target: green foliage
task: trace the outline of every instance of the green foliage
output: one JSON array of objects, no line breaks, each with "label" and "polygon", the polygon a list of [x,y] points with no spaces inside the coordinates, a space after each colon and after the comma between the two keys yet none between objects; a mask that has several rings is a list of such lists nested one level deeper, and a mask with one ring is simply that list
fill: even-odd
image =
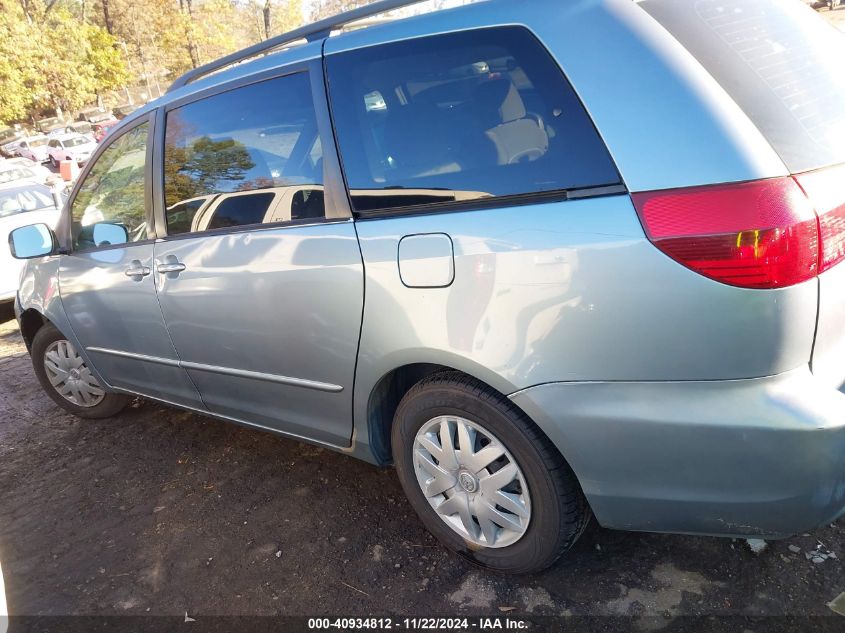
[{"label": "green foliage", "polygon": [[[298,27],[303,21],[302,0],[0,0],[0,125],[37,118],[41,112],[58,108],[70,111],[92,104],[99,95],[131,86],[140,86],[151,98],[179,73],[271,36]],[[349,0],[314,0],[314,5],[325,11],[337,9],[353,3]]]},{"label": "green foliage", "polygon": [[127,66],[120,51],[120,47],[116,39],[103,28],[85,23],[84,28],[88,46],[86,61],[92,70],[97,92],[116,89],[124,85],[129,79],[129,74]]},{"label": "green foliage", "polygon": [[40,55],[36,44],[31,38],[31,29],[19,4],[11,0],[0,0],[0,123],[15,121],[24,118],[34,107],[40,76]]},{"label": "green foliage", "polygon": [[78,21],[67,8],[50,5],[49,12],[33,1],[28,4],[29,9],[26,13],[21,5],[11,0],[0,0],[0,123],[16,121],[35,116],[42,110],[55,108],[76,109],[92,101],[99,93],[119,87],[128,77],[127,70],[116,40],[101,27]]}]

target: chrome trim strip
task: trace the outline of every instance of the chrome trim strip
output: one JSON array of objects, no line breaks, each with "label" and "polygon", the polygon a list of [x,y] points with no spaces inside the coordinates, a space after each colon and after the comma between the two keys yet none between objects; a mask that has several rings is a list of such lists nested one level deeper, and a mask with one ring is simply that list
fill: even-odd
[{"label": "chrome trim strip", "polygon": [[611,195],[624,194],[628,192],[626,187],[622,184],[590,187],[583,187],[569,190],[567,193],[567,199],[575,199],[588,198]]},{"label": "chrome trim strip", "polygon": [[270,382],[329,392],[342,392],[343,386],[298,378],[224,367],[182,361],[180,364],[184,369],[214,373]]},{"label": "chrome trim strip", "polygon": [[174,367],[179,367],[179,361],[160,357],[139,354],[105,348],[95,347],[85,347],[86,351],[137,360]]},{"label": "chrome trim strip", "polygon": [[336,393],[343,391],[343,386],[323,382],[259,372],[181,361],[159,357],[137,354],[123,351],[97,347],[85,347],[86,351],[98,353],[159,364],[174,367],[180,367],[186,370],[193,370],[245,378],[327,392]]}]

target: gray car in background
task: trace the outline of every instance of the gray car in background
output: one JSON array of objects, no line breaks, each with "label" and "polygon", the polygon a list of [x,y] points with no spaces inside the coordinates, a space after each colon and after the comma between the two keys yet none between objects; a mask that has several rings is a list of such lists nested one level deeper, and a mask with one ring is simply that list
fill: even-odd
[{"label": "gray car in background", "polygon": [[833,520],[845,511],[845,197],[845,39],[797,0],[586,0],[582,2],[490,0],[353,30],[344,25],[411,2],[387,0],[270,40],[183,75],[164,97],[137,110],[112,131],[86,165],[55,232],[40,224],[19,229],[9,238],[15,256],[29,259],[15,304],[20,326],[44,390],[63,408],[83,417],[114,416],[133,394],[328,447],[380,465],[392,465],[421,520],[445,545],[481,565],[505,572],[533,572],[550,565],[576,541],[592,515],[608,528],[764,538],[790,535]]}]

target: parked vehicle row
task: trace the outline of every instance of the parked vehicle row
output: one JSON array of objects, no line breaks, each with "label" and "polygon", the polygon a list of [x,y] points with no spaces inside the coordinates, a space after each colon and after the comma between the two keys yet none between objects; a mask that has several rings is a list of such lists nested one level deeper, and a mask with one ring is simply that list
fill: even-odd
[{"label": "parked vehicle row", "polygon": [[[52,152],[45,148],[46,139],[60,139],[64,148],[64,139],[67,135],[84,136],[98,144],[119,121],[118,116],[110,111],[95,110],[82,113],[83,120],[67,123],[56,117],[40,120],[35,123],[35,132],[20,129],[8,128],[0,131],[0,157],[24,156],[38,162],[55,161],[61,152]],[[81,150],[75,150],[74,156],[85,153]],[[58,158],[58,160],[75,160],[72,158]],[[135,110],[133,105],[129,111]]]},{"label": "parked vehicle row", "polygon": [[44,135],[36,135],[27,137],[19,141],[15,150],[15,154],[33,161],[37,163],[44,163],[50,161],[50,156],[48,152],[48,137]]},{"label": "parked vehicle row", "polygon": [[62,129],[65,125],[65,123],[62,118],[56,116],[52,117],[47,117],[34,121],[34,128],[41,134],[47,135],[51,132]]},{"label": "parked vehicle row", "polygon": [[845,39],[807,6],[793,0],[721,0],[717,3],[662,0],[581,2],[490,0],[344,32],[343,26],[410,2],[386,0],[263,42],[178,78],[166,95],[127,117],[92,154],[56,226],[34,222],[11,233],[12,253],[28,261],[14,306],[40,385],[59,406],[85,419],[113,416],[136,395],[319,445],[395,469],[420,521],[446,546],[480,565],[510,573],[547,568],[575,543],[593,515],[605,528],[763,538],[784,537],[834,520],[845,513],[845,77]]},{"label": "parked vehicle row", "polygon": [[94,130],[92,124],[87,121],[77,121],[67,125],[64,129],[64,133],[93,136]]},{"label": "parked vehicle row", "polygon": [[77,164],[82,165],[88,160],[97,146],[97,142],[91,136],[87,136],[72,133],[57,136],[49,140],[47,152],[50,161],[54,167],[58,167],[61,162],[65,160],[76,162]]},{"label": "parked vehicle row", "polygon": [[113,128],[119,123],[119,119],[108,119],[108,120],[96,122],[92,124],[92,134],[96,142],[102,141],[112,128]]},{"label": "parked vehicle row", "polygon": [[20,130],[12,128],[6,128],[0,132],[0,157],[13,157],[15,154],[15,147],[27,134],[24,130]]}]

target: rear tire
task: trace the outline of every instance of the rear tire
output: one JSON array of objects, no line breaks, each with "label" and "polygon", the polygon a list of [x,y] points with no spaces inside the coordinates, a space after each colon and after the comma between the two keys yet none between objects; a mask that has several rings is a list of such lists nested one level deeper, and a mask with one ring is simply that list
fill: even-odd
[{"label": "rear tire", "polygon": [[447,547],[481,567],[505,573],[535,573],[550,566],[578,540],[592,515],[573,472],[545,435],[509,400],[477,380],[456,372],[442,372],[422,380],[405,395],[397,409],[392,430],[392,451],[399,479],[410,502],[428,529]]},{"label": "rear tire", "polygon": [[109,393],[99,384],[73,346],[57,328],[48,323],[41,327],[35,335],[31,348],[31,356],[35,373],[43,389],[54,402],[67,411],[79,417],[93,419],[106,418],[117,414],[128,404],[129,398],[123,394]]}]

